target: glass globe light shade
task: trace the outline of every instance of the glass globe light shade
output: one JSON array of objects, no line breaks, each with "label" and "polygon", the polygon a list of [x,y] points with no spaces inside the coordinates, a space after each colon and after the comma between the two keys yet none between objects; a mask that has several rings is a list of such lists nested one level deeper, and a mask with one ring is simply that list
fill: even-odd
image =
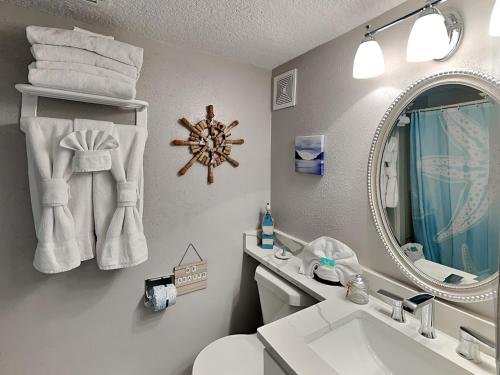
[{"label": "glass globe light shade", "polygon": [[353,78],[358,79],[366,79],[376,77],[382,75],[385,70],[384,56],[381,48],[378,42],[371,37],[367,37],[359,46],[354,60],[353,71]]},{"label": "glass globe light shade", "polygon": [[492,36],[500,36],[500,1],[496,0],[491,16],[490,21],[489,34]]},{"label": "glass globe light shade", "polygon": [[424,10],[421,15],[416,21],[411,31],[407,47],[407,62],[423,62],[442,58],[447,55],[450,49],[450,40],[446,26],[444,17],[438,11],[431,7]]}]

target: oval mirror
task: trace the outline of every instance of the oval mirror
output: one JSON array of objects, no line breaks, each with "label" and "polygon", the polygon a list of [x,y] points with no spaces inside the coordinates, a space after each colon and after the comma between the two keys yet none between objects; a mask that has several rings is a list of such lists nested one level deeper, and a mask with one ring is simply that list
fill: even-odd
[{"label": "oval mirror", "polygon": [[377,230],[387,250],[406,276],[423,289],[445,299],[463,302],[476,302],[490,299],[496,296],[500,235],[500,88],[498,79],[470,71],[455,71],[434,75],[416,82],[398,97],[385,114],[376,132],[372,145],[368,167],[369,200]]}]

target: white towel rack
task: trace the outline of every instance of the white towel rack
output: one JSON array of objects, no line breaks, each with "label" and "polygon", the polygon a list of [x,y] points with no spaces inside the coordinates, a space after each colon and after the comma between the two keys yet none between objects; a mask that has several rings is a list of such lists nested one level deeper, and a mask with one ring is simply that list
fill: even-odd
[{"label": "white towel rack", "polygon": [[21,117],[30,116],[37,116],[38,97],[43,97],[82,102],[105,105],[118,107],[127,110],[135,110],[136,116],[135,122],[137,126],[143,127],[147,127],[147,110],[149,105],[147,101],[133,100],[128,100],[110,97],[82,93],[34,86],[30,84],[16,84],[15,87],[22,95]]}]

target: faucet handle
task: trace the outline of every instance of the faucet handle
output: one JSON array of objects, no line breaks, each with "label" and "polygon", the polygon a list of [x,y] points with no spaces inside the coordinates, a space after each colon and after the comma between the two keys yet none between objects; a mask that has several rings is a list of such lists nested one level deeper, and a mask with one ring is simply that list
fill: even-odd
[{"label": "faucet handle", "polygon": [[459,331],[459,343],[456,350],[458,354],[467,359],[472,361],[476,363],[481,363],[480,346],[485,346],[491,349],[495,349],[496,347],[495,343],[491,340],[485,337],[476,331],[464,326],[460,326]]},{"label": "faucet handle", "polygon": [[403,308],[404,299],[401,297],[388,291],[383,289],[380,289],[376,292],[383,297],[383,299],[390,302],[392,306],[392,310],[391,317],[395,321],[403,323],[406,321]]},{"label": "faucet handle", "polygon": [[412,314],[415,314],[417,310],[434,302],[435,296],[431,294],[427,293],[419,293],[415,295],[414,296],[407,299],[403,302],[403,307],[404,309]]}]

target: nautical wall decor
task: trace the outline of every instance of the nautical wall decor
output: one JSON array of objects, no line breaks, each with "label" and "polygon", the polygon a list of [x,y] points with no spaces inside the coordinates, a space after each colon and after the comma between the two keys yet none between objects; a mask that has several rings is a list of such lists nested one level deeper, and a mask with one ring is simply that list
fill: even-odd
[{"label": "nautical wall decor", "polygon": [[172,144],[178,146],[188,146],[193,156],[178,172],[179,175],[183,176],[196,161],[208,167],[208,184],[214,183],[214,169],[227,160],[233,167],[239,167],[239,162],[230,157],[233,145],[240,145],[244,143],[244,139],[231,139],[231,130],[240,123],[236,120],[227,126],[216,120],[212,105],[206,106],[207,112],[206,120],[201,120],[195,125],[191,124],[186,118],[181,118],[178,122],[191,131],[188,140],[173,140]]},{"label": "nautical wall decor", "polygon": [[[190,243],[187,248],[178,266],[174,267],[174,282],[177,289],[177,295],[181,295],[205,288],[207,287],[208,275],[208,262],[202,258],[192,243]],[[183,264],[182,263],[190,248],[192,248],[198,257],[199,261]]]}]

